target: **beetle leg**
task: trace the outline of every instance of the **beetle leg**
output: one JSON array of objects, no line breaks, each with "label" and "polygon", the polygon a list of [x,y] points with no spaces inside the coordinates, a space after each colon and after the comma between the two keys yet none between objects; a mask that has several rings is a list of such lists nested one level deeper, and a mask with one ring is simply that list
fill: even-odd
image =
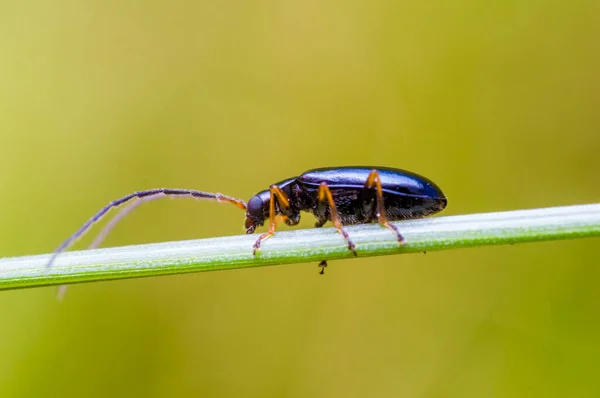
[{"label": "beetle leg", "polygon": [[[253,255],[256,255],[257,250],[259,250],[262,242],[272,236],[275,232],[277,222],[281,221],[283,216],[287,223],[289,218],[288,214],[291,214],[291,206],[287,194],[276,185],[272,185],[270,188],[269,220],[269,227],[266,233],[261,234],[253,246]],[[281,213],[283,213],[282,218],[275,214],[275,200],[277,200]]]},{"label": "beetle leg", "polygon": [[[315,228],[320,228],[326,223],[327,219],[323,216],[320,215],[318,216],[322,218],[319,218],[315,224]],[[320,271],[319,274],[322,275],[323,275],[327,266],[328,265],[326,260],[322,260],[318,265],[320,267]]]},{"label": "beetle leg", "polygon": [[318,195],[317,212],[319,213],[319,217],[321,217],[325,210],[324,205],[327,204],[329,205],[331,220],[335,227],[344,237],[348,245],[348,249],[352,251],[355,256],[357,256],[355,249],[355,244],[351,240],[346,231],[343,229],[341,221],[338,214],[337,209],[330,190],[326,183],[322,182],[319,188]]},{"label": "beetle leg", "polygon": [[328,265],[326,260],[324,260],[320,262],[318,266],[322,269],[320,270],[319,274],[322,275],[323,275],[326,267]]},{"label": "beetle leg", "polygon": [[383,195],[380,178],[379,172],[375,169],[370,172],[370,173],[365,184],[365,189],[369,190],[375,188],[376,190],[376,209],[378,221],[381,224],[394,231],[400,244],[405,244],[405,239],[400,233],[397,227],[388,221],[385,215],[385,211]]},{"label": "beetle leg", "polygon": [[321,228],[327,221],[327,219],[325,218],[321,219],[318,219],[316,223],[315,224],[315,228]]}]

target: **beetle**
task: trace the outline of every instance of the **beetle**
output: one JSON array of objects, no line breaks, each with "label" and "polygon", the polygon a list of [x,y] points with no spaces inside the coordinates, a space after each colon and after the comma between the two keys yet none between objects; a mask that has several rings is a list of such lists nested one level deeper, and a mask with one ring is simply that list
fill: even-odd
[{"label": "beetle", "polygon": [[[298,176],[283,180],[256,194],[248,202],[218,193],[211,193],[188,189],[159,188],[136,192],[113,201],[101,209],[55,250],[46,267],[51,266],[57,255],[65,250],[84,234],[111,209],[129,202],[103,229],[91,245],[90,249],[97,247],[118,222],[141,203],[167,196],[191,197],[232,204],[246,212],[245,225],[246,233],[250,234],[269,220],[268,230],[260,235],[253,246],[253,256],[260,249],[262,242],[275,234],[277,222],[282,221],[291,226],[299,224],[301,211],[311,212],[317,219],[315,226],[320,228],[329,220],[344,238],[348,248],[356,256],[356,245],[342,226],[347,225],[376,222],[392,230],[401,245],[406,241],[398,229],[391,221],[420,218],[439,212],[447,206],[447,198],[437,185],[425,177],[409,171],[386,167],[328,167],[309,170]],[[319,264],[322,274],[327,264],[325,260]]]}]

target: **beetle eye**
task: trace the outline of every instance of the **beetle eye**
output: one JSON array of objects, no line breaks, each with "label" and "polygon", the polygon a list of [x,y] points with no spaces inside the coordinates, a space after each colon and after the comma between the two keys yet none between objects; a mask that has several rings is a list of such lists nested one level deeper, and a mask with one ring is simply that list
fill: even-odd
[{"label": "beetle eye", "polygon": [[247,205],[247,213],[252,216],[256,217],[260,217],[262,215],[263,203],[262,199],[258,196],[253,196],[250,200]]}]

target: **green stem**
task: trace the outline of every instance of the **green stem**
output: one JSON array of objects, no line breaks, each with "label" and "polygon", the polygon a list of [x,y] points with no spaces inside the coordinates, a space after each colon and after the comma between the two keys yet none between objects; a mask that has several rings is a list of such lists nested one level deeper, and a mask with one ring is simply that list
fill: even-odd
[{"label": "green stem", "polygon": [[[281,231],[263,243],[261,251],[253,258],[251,248],[258,235],[245,235],[188,241],[172,242],[62,253],[51,268],[45,267],[50,255],[19,257],[0,259],[0,289],[8,289],[159,275],[263,266],[290,263],[313,262],[353,257],[343,239],[333,228]],[[585,205],[443,217],[407,221],[395,223],[407,241],[407,245],[399,246],[395,234],[377,224],[369,224],[345,227],[355,244],[359,256],[363,257],[490,245],[511,244],[537,241],[600,236],[600,204]]]}]

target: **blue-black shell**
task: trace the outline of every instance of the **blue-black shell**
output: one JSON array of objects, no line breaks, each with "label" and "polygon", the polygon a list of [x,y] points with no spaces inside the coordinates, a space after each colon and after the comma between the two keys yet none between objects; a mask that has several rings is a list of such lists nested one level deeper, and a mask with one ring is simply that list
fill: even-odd
[{"label": "blue-black shell", "polygon": [[[325,182],[330,189],[343,224],[353,224],[377,221],[375,199],[376,195],[375,189],[365,190],[365,184],[369,175],[375,169],[379,173],[384,201],[385,213],[389,221],[398,220],[420,218],[443,210],[447,204],[447,198],[439,187],[433,182],[425,177],[409,171],[395,168],[370,166],[360,167],[331,167],[310,170],[300,175],[291,185],[301,188],[293,190],[290,194],[297,197],[303,210],[313,211],[316,207],[316,193],[321,183]],[[327,214],[328,220],[331,215]]]},{"label": "blue-black shell", "polygon": [[326,182],[330,188],[336,188],[363,189],[366,181],[373,169],[379,172],[380,180],[384,193],[395,195],[409,196],[432,199],[445,199],[445,195],[437,185],[427,178],[406,170],[386,167],[330,167],[310,170],[304,173],[297,178],[298,182],[308,188],[312,186],[316,190],[322,182]]},{"label": "blue-black shell", "polygon": [[[322,225],[325,221],[332,220],[328,205],[324,216],[318,214],[318,188],[324,182],[329,188],[343,225],[374,222],[378,220],[376,209],[376,189],[366,189],[365,187],[369,174],[374,170],[378,171],[382,188],[385,215],[389,221],[424,217],[443,210],[447,204],[447,199],[439,187],[427,178],[412,172],[395,168],[371,166],[362,166],[358,167],[332,167],[309,170],[297,177],[292,177],[275,184],[288,196],[291,205],[290,214],[299,216],[300,211],[312,212],[318,219],[317,225]],[[268,217],[269,189],[259,193],[248,202],[249,210],[247,216],[254,223],[260,225]],[[275,204],[276,212],[280,214],[279,206]]]}]

